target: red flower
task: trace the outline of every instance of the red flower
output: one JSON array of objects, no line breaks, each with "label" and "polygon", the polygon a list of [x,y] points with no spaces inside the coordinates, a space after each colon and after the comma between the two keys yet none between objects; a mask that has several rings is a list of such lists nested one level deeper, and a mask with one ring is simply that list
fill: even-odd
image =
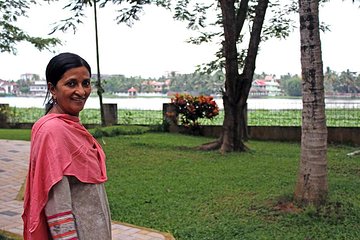
[{"label": "red flower", "polygon": [[181,122],[183,126],[187,126],[194,127],[198,126],[198,118],[206,118],[211,119],[218,115],[219,109],[215,101],[212,96],[207,96],[201,95],[197,97],[192,96],[188,94],[176,94],[170,101],[175,105],[177,110],[177,114],[179,114],[181,118]]}]

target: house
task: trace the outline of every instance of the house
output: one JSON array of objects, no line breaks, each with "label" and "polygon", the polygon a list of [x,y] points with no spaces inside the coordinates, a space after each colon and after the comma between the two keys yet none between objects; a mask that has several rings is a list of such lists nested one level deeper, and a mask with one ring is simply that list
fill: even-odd
[{"label": "house", "polygon": [[253,81],[252,84],[250,91],[250,96],[267,96],[266,87],[265,81],[263,80],[257,79]]},{"label": "house", "polygon": [[138,95],[137,94],[137,90],[133,87],[132,86],[129,90],[128,88],[128,95],[133,97],[134,96]]},{"label": "house", "polygon": [[47,85],[46,81],[42,80],[40,81],[36,81],[31,85],[30,85],[29,89],[30,95],[35,96],[39,96],[41,97],[46,96],[47,90]]},{"label": "house", "polygon": [[38,80],[40,78],[38,74],[30,73],[25,73],[20,75],[20,80],[31,81]]},{"label": "house", "polygon": [[151,89],[151,92],[156,93],[163,93],[164,91],[168,91],[170,87],[171,80],[169,79],[166,80],[162,82],[153,80],[147,81],[142,82],[142,88],[145,89]]},{"label": "house", "polygon": [[265,80],[266,90],[269,96],[276,96],[281,95],[281,90],[280,85],[278,80],[276,80],[274,76],[270,75],[269,75],[265,77],[264,82]]},{"label": "house", "polygon": [[19,92],[18,88],[19,89],[17,84],[15,82],[11,82],[3,80],[0,79],[0,94],[16,94]]},{"label": "house", "polygon": [[281,95],[282,92],[280,86],[279,81],[274,78],[276,77],[268,75],[263,79],[257,79],[252,82],[252,85],[250,91],[250,95],[253,96],[276,96]]}]

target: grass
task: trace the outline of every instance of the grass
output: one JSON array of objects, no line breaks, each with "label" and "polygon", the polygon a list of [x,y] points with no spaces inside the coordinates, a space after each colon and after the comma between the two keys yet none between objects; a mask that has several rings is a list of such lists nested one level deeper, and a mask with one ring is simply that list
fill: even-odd
[{"label": "grass", "polygon": [[[217,152],[204,152],[195,150],[196,146],[211,140],[207,138],[175,134],[146,132],[141,134],[125,135],[114,137],[102,137],[107,158],[108,181],[106,185],[113,220],[155,229],[173,234],[177,240],[194,239],[198,240],[213,239],[231,240],[244,239],[360,239],[360,188],[360,155],[349,157],[345,154],[357,150],[349,146],[328,146],[329,199],[327,204],[320,208],[309,207],[301,209],[285,204],[291,200],[295,184],[299,162],[300,144],[294,143],[252,141],[247,143],[252,150],[246,153],[233,153],[222,155]],[[0,138],[3,138],[2,131],[0,129]]]},{"label": "grass", "polygon": [[30,141],[31,129],[0,129],[0,139],[17,140],[21,140]]},{"label": "grass", "polygon": [[18,235],[10,233],[6,231],[0,230],[0,240],[22,240],[23,238],[18,236]]},{"label": "grass", "polygon": [[[144,133],[151,130],[152,128],[144,126],[115,126],[111,127],[105,127],[99,128],[89,129],[90,133],[96,137],[110,136],[123,135],[128,135],[139,134]],[[17,140],[19,140],[30,141],[31,133],[31,129],[1,129],[0,127],[0,139]]]},{"label": "grass", "polygon": [[234,153],[222,155],[217,152],[200,152],[193,148],[211,139],[172,134],[146,133],[148,134],[109,138],[105,138],[109,179],[107,187],[113,220],[149,227],[172,233],[176,239],[359,239],[360,233],[358,226],[360,219],[360,191],[358,187],[360,183],[360,157],[347,157],[346,153],[353,151],[353,148],[344,146],[330,146],[329,151],[329,186],[330,190],[329,201],[323,208],[317,209],[310,207],[299,212],[278,210],[279,203],[285,202],[292,198],[298,167],[300,145],[295,143],[263,142],[252,141],[248,143],[252,150],[247,153]]}]

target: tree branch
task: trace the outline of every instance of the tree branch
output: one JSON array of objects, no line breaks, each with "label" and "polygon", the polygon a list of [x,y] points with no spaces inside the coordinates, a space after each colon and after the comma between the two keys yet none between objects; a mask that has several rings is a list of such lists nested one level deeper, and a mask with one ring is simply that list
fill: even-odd
[{"label": "tree branch", "polygon": [[241,0],[239,8],[237,9],[236,18],[236,39],[238,40],[240,36],[241,31],[243,27],[244,23],[246,19],[248,8],[248,4],[249,0]]},{"label": "tree branch", "polygon": [[262,28],[269,0],[259,0],[255,10],[255,17],[253,23],[250,40],[249,42],[248,51],[245,61],[243,72],[244,80],[246,81],[245,86],[243,89],[243,94],[248,94],[250,89],[253,76],[255,70],[255,66],[257,54],[261,38]]}]

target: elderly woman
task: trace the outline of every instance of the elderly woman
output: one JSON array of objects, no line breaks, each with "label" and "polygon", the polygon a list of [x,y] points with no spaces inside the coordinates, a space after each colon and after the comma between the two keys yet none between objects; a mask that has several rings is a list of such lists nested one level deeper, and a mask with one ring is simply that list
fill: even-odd
[{"label": "elderly woman", "polygon": [[105,155],[101,147],[98,143],[79,121],[79,114],[91,92],[91,69],[88,63],[78,55],[71,53],[61,53],[50,60],[46,70],[46,78],[48,86],[48,93],[51,97],[48,103],[47,114],[38,120],[32,127],[30,161],[25,194],[23,219],[24,223],[24,240],[72,239],[90,240],[94,239],[111,240],[111,226],[110,213],[104,183],[107,179],[105,161]]}]

